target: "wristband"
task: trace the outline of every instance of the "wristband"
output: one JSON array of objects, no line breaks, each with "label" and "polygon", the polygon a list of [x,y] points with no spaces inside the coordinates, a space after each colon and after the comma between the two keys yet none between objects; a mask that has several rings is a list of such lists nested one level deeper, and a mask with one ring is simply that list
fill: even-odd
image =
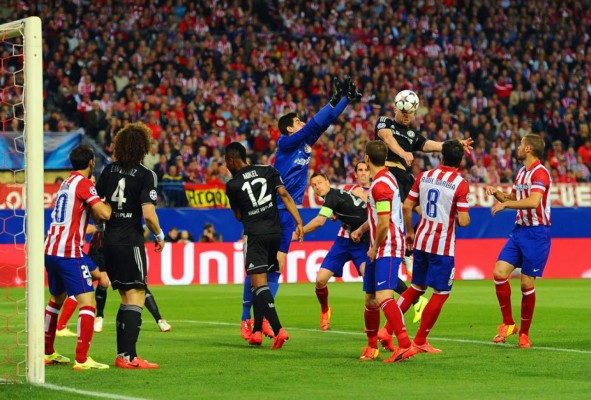
[{"label": "wristband", "polygon": [[97,224],[99,225],[95,225],[95,228],[97,232],[104,232],[105,230],[105,224]]},{"label": "wristband", "polygon": [[164,241],[165,236],[162,230],[158,235],[155,235],[156,240],[159,241]]}]

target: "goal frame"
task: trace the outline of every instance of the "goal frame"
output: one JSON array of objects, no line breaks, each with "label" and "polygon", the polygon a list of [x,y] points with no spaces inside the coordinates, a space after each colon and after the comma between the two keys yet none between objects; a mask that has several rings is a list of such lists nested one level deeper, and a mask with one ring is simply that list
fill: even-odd
[{"label": "goal frame", "polygon": [[24,59],[23,63],[24,85],[23,89],[24,123],[23,137],[25,157],[25,174],[26,180],[23,192],[25,196],[25,218],[24,222],[25,234],[26,284],[25,293],[26,302],[25,319],[26,349],[25,361],[26,379],[29,383],[45,383],[44,346],[44,205],[42,200],[44,196],[43,103],[42,31],[42,23],[40,17],[34,16],[0,25],[3,39],[22,37]]}]

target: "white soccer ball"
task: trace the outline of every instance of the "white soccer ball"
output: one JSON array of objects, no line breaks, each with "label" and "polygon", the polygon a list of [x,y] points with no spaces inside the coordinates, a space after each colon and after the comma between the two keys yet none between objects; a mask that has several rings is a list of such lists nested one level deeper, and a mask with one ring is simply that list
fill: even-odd
[{"label": "white soccer ball", "polygon": [[418,95],[414,92],[410,90],[403,90],[396,95],[394,103],[397,109],[402,112],[406,113],[410,113],[414,112],[418,109],[419,105],[419,99]]}]

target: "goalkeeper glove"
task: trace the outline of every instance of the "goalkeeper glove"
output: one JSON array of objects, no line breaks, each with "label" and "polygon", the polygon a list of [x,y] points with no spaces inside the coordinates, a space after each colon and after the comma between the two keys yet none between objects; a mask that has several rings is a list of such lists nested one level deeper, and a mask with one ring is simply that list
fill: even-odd
[{"label": "goalkeeper glove", "polygon": [[357,87],[357,86],[353,81],[351,77],[347,75],[345,78],[344,82],[345,88],[347,91],[347,99],[351,102],[360,99],[362,95],[358,92]]},{"label": "goalkeeper glove", "polygon": [[341,83],[335,75],[332,80],[333,86],[333,94],[329,102],[332,107],[336,107],[339,102],[343,96],[343,92]]}]

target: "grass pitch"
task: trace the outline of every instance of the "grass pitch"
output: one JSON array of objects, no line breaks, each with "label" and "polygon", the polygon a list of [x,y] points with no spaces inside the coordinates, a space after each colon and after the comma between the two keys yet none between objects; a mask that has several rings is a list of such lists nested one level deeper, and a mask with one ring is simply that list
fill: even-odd
[{"label": "grass pitch", "polygon": [[[591,392],[591,339],[591,304],[588,300],[591,284],[590,280],[539,280],[536,287],[537,304],[530,336],[534,349],[518,349],[516,336],[509,337],[507,344],[493,345],[491,340],[501,319],[492,281],[458,281],[430,336],[430,343],[443,350],[442,354],[423,354],[401,364],[384,364],[380,361],[364,362],[357,361],[366,342],[363,326],[363,295],[360,284],[329,283],[329,301],[334,311],[330,331],[319,332],[319,308],[312,284],[285,284],[281,286],[276,304],[282,322],[290,334],[290,339],[281,350],[270,350],[271,341],[265,338],[262,347],[250,347],[240,338],[239,325],[242,287],[238,285],[152,287],[162,315],[174,326],[171,333],[161,333],[146,309],[138,349],[141,357],[160,364],[161,369],[134,371],[112,368],[102,371],[74,371],[68,366],[47,366],[45,387],[22,384],[0,384],[0,399],[61,399],[65,398],[140,399],[356,399],[398,397],[406,399],[435,398],[449,399],[548,398],[588,399]],[[90,355],[97,361],[113,364],[115,356],[115,329],[114,320],[118,305],[118,294],[109,290],[104,332],[94,335]],[[56,338],[56,350],[73,359],[76,338]],[[513,279],[513,314],[518,322],[521,297],[518,280]],[[418,327],[412,320],[412,308],[407,314],[407,326],[412,338]],[[13,303],[0,300],[0,315],[7,315]],[[8,347],[7,339],[14,336],[2,334],[0,338],[0,348]],[[10,323],[24,323],[24,317],[20,315]],[[6,374],[6,363],[0,363],[0,374]],[[389,353],[383,352],[379,360],[389,357]],[[68,327],[76,329],[73,319]]]}]

